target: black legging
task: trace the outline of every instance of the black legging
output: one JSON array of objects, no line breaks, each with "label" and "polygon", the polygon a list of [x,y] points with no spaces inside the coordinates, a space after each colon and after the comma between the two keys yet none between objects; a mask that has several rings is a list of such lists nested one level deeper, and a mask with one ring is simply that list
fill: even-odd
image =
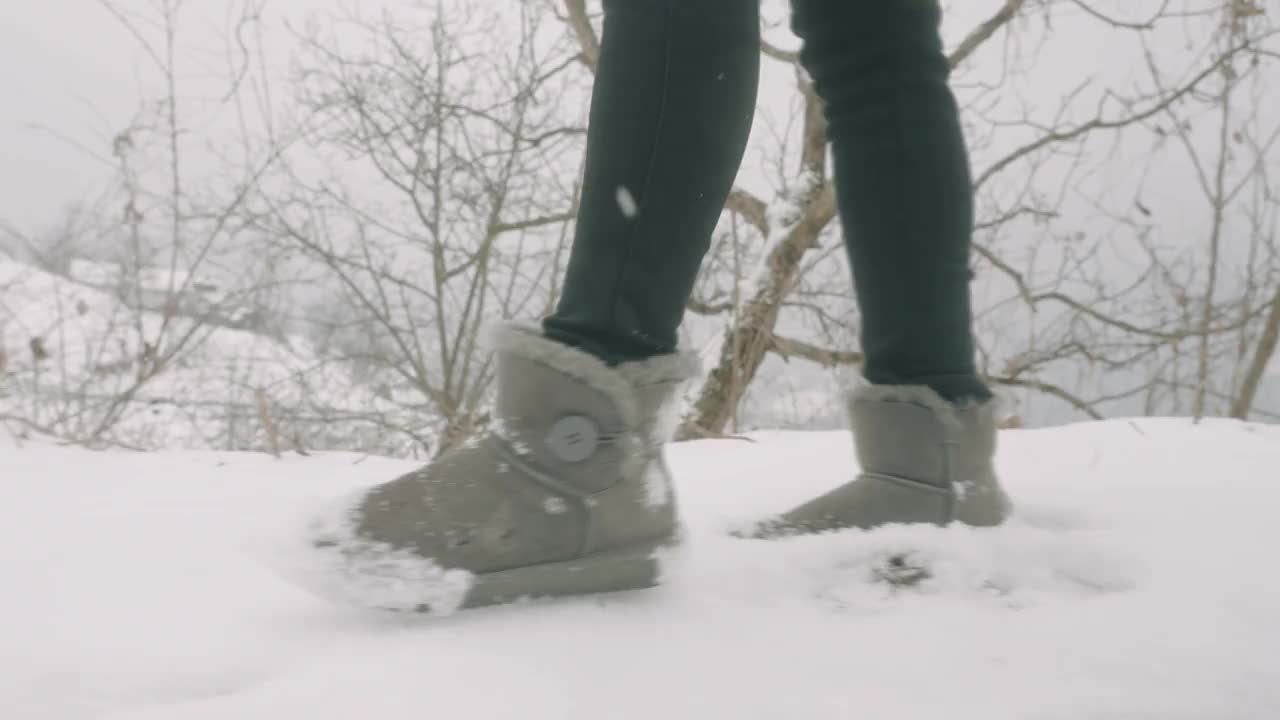
[{"label": "black legging", "polygon": [[[759,44],[758,0],[605,0],[604,28],[590,116],[584,189],[563,293],[555,313],[543,322],[548,335],[616,363],[671,352],[698,270],[743,155],[752,120],[758,82]],[[949,69],[938,32],[940,11],[936,0],[793,0],[793,28],[804,42],[801,58],[824,102],[833,152],[837,196],[862,319],[863,375],[874,384],[928,384],[949,400],[990,397],[975,371],[971,326],[969,250],[973,213],[971,179],[956,103],[947,84]]]}]

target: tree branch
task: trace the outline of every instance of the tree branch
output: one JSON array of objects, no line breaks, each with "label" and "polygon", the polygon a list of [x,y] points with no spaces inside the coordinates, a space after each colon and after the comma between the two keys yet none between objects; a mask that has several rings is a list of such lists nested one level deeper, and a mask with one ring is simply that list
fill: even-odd
[{"label": "tree branch", "polygon": [[580,57],[581,61],[594,73],[598,65],[600,50],[599,40],[592,25],[586,9],[585,0],[563,0],[570,19],[570,24],[577,38],[582,51]]},{"label": "tree branch", "polygon": [[519,221],[500,223],[493,225],[491,230],[494,235],[556,224],[571,221],[576,217],[576,211],[567,211],[551,215],[534,217]]},{"label": "tree branch", "polygon": [[1232,401],[1231,416],[1243,420],[1248,417],[1263,376],[1280,343],[1280,287],[1278,287],[1271,303],[1267,319],[1252,358],[1241,389],[1237,397]]},{"label": "tree branch", "polygon": [[1006,0],[1005,4],[995,15],[972,30],[949,56],[949,63],[954,68],[963,62],[994,35],[998,30],[1011,21],[1024,4],[1026,0]]},{"label": "tree branch", "polygon": [[701,315],[712,316],[722,314],[733,309],[733,304],[730,302],[712,303],[703,301],[696,298],[690,297],[686,304],[686,308],[690,311]]},{"label": "tree branch", "polygon": [[1146,120],[1162,112],[1195,90],[1201,82],[1220,71],[1225,63],[1247,46],[1236,46],[1226,52],[1218,59],[1192,78],[1181,88],[1161,98],[1159,102],[1146,110],[1115,120],[1097,118],[1070,129],[1049,132],[1036,140],[1013,151],[989,167],[975,179],[974,188],[981,188],[993,176],[1018,160],[1048,146],[1077,139],[1097,130],[1113,130],[1123,128]]},{"label": "tree branch", "polygon": [[1056,385],[1028,378],[1001,377],[987,377],[988,381],[994,384],[1013,387],[1029,388],[1060,399],[1066,402],[1078,410],[1088,415],[1091,419],[1098,420],[1104,419],[1103,415],[1093,408],[1091,404],[1075,395]]},{"label": "tree branch", "polygon": [[798,51],[793,51],[785,50],[774,45],[766,40],[762,39],[761,44],[762,52],[767,56],[782,62],[790,64],[798,64],[800,59]]},{"label": "tree branch", "polygon": [[788,361],[793,357],[798,357],[829,368],[844,365],[856,365],[862,363],[864,357],[862,353],[851,351],[843,351],[821,347],[807,342],[772,334],[770,349]]},{"label": "tree branch", "polygon": [[763,237],[768,237],[771,231],[768,216],[768,208],[766,203],[747,191],[735,188],[730,193],[725,204],[725,208],[738,214],[759,231]]}]

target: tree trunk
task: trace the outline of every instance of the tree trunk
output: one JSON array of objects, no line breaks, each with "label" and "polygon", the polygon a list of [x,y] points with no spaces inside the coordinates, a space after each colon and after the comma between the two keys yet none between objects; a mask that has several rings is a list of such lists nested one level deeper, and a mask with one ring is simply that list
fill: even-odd
[{"label": "tree trunk", "polygon": [[1245,376],[1240,392],[1232,404],[1230,416],[1244,421],[1248,417],[1264,374],[1280,343],[1280,288],[1277,288],[1275,296],[1272,301],[1263,332],[1259,340],[1248,371]]},{"label": "tree trunk", "polygon": [[718,363],[705,379],[691,410],[675,435],[678,440],[720,436],[763,361],[765,354],[775,346],[773,332],[781,305],[795,284],[803,256],[809,250],[817,246],[820,234],[835,216],[836,208],[834,194],[831,185],[823,185],[806,205],[801,221],[789,229],[769,251],[760,275],[746,300],[736,321],[727,325]]},{"label": "tree trunk", "polygon": [[720,436],[763,361],[765,355],[774,345],[773,332],[782,303],[797,283],[802,259],[810,249],[817,247],[820,235],[837,213],[833,187],[827,178],[826,145],[826,125],[821,102],[809,81],[802,78],[800,82],[805,100],[801,163],[802,196],[793,198],[797,212],[779,229],[764,257],[763,264],[735,318],[726,325],[719,361],[704,381],[693,406],[676,433],[677,440]]}]

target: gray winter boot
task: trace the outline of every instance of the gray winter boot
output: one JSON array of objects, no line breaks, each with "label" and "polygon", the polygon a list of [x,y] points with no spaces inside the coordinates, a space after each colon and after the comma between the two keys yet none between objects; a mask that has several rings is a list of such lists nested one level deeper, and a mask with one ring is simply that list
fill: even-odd
[{"label": "gray winter boot", "polygon": [[850,413],[856,452],[863,472],[854,480],[777,517],[762,521],[748,535],[761,538],[853,528],[869,528],[892,523],[925,523],[943,525],[958,522],[975,526],[999,525],[1010,513],[1010,501],[997,480],[993,464],[997,434],[995,401],[957,407],[923,386],[867,386],[850,394]]},{"label": "gray winter boot", "polygon": [[671,428],[662,420],[681,383],[697,370],[692,356],[672,355],[610,367],[593,356],[544,338],[537,329],[505,324],[492,335],[497,362],[494,430],[473,443],[446,453],[426,467],[372,489],[351,513],[349,538],[317,543],[346,553],[353,564],[391,574],[405,570],[405,559],[423,561],[456,580],[462,570],[464,596],[441,602],[435,591],[406,606],[423,612],[495,604],[526,597],[549,597],[642,588],[656,584],[659,569],[654,551],[673,542],[676,530],[676,504],[662,448]]}]

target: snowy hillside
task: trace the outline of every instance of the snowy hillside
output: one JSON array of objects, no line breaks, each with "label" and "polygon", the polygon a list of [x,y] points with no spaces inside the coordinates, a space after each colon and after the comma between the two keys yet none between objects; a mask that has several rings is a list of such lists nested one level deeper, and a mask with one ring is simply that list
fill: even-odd
[{"label": "snowy hillside", "polygon": [[[466,612],[446,619],[393,616],[326,603],[291,582],[298,552],[296,532],[316,506],[410,467],[404,462],[344,455],[276,460],[255,454],[98,452],[42,446],[0,449],[0,560],[6,579],[0,606],[0,717],[28,720],[378,719],[816,718],[994,720],[1060,719],[1271,720],[1280,716],[1280,583],[1275,554],[1280,545],[1280,427],[1161,419],[1005,433],[999,465],[1018,504],[1016,523],[996,530],[898,528],[771,542],[733,539],[725,530],[848,478],[851,452],[844,433],[761,434],[757,442],[707,441],[672,448],[692,541],[670,560],[666,587],[641,593]],[[893,590],[872,571],[887,553],[909,551],[931,568],[934,577],[914,589]]]},{"label": "snowy hillside", "polygon": [[[179,447],[198,449],[334,448],[404,452],[412,445],[403,438],[387,439],[381,427],[412,427],[423,419],[356,382],[346,364],[321,356],[301,338],[279,338],[196,320],[202,315],[137,310],[123,300],[132,290],[111,291],[115,281],[106,269],[83,262],[72,263],[76,280],[0,256],[0,420],[19,418],[8,430],[31,428],[95,444],[142,448]],[[215,302],[217,298],[206,293],[172,303],[183,307]],[[143,289],[156,295],[165,282],[150,277]],[[178,273],[176,282],[203,287]],[[143,302],[144,307],[164,305],[163,298]],[[158,372],[151,369],[158,357],[166,358]]]}]

